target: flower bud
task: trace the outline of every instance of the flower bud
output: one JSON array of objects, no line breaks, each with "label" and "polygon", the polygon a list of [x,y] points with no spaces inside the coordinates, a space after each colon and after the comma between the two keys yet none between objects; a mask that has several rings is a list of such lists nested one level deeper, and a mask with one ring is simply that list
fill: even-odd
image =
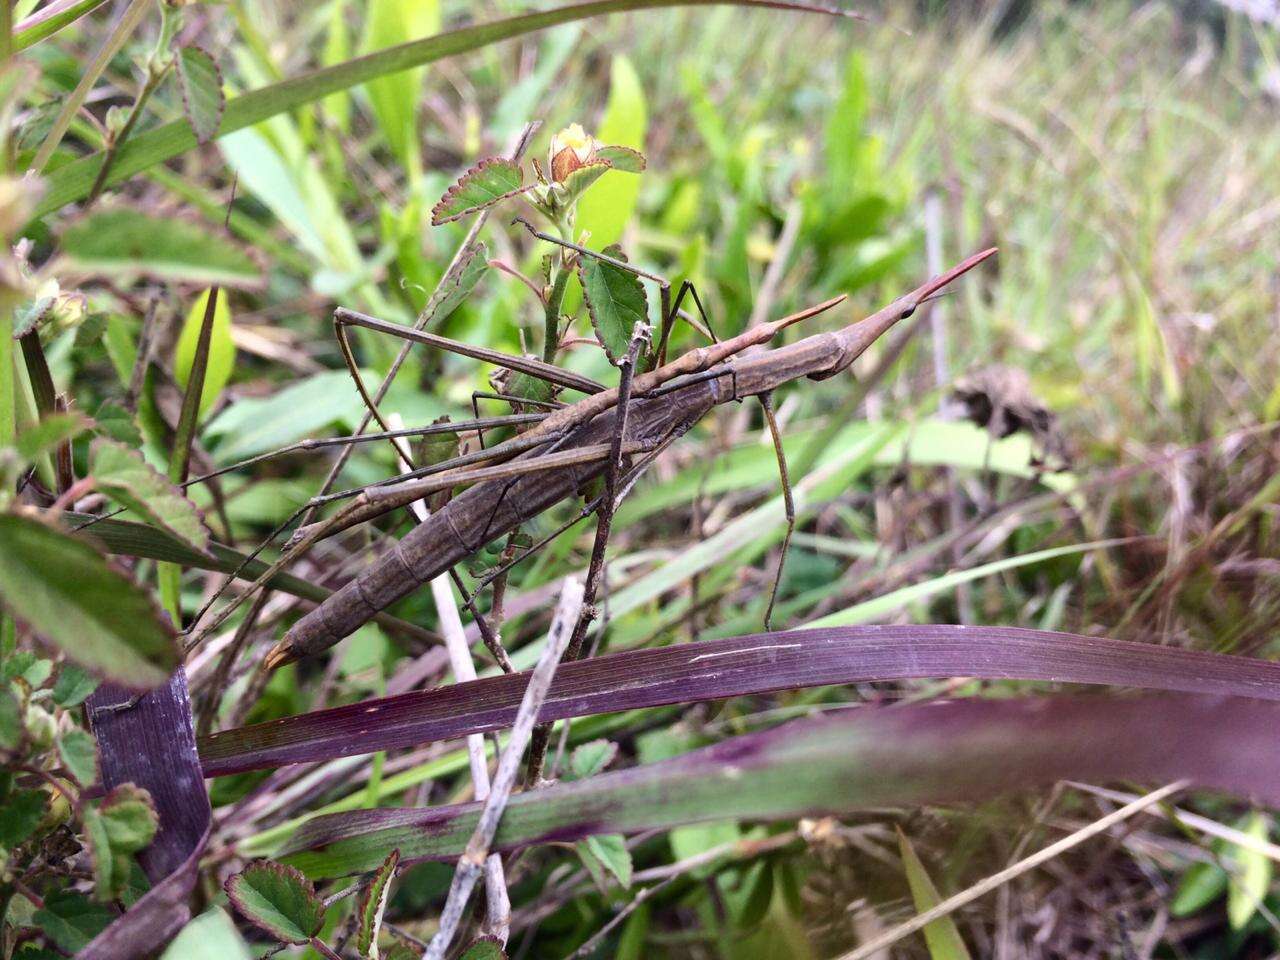
[{"label": "flower bud", "polygon": [[553,136],[549,152],[551,178],[553,182],[561,182],[571,173],[591,161],[596,153],[597,143],[593,137],[586,133],[581,124],[573,123]]}]

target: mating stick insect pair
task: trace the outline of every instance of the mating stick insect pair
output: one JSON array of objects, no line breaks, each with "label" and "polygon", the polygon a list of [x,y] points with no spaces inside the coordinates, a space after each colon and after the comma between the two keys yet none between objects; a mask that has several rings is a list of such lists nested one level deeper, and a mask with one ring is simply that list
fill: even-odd
[{"label": "mating stick insect pair", "polygon": [[[192,638],[195,645],[281,570],[323,539],[442,491],[470,485],[430,515],[353,579],[296,623],[265,659],[264,670],[325,650],[434,576],[450,572],[487,645],[504,669],[512,669],[496,633],[475,602],[479,592],[587,515],[598,514],[597,530],[586,580],[586,603],[566,656],[577,657],[591,620],[616,504],[658,454],[720,402],[759,397],[777,456],[788,525],[765,616],[767,629],[796,516],[780,436],[770,399],[774,388],[803,376],[821,380],[845,369],[875,339],[950,282],[995,252],[983,251],[871,316],[842,330],[811,336],[782,348],[739,356],[749,348],[765,344],[787,326],[831,309],[845,299],[840,296],[777,321],[759,324],[728,340],[715,340],[667,363],[666,353],[673,323],[683,317],[698,329],[712,330],[695,287],[685,280],[672,300],[670,282],[628,263],[614,247],[600,253],[583,246],[573,234],[573,208],[581,194],[607,170],[639,171],[645,162],[636,151],[599,145],[575,126],[553,138],[549,180],[535,162],[537,180],[526,186],[516,160],[488,159],[466,173],[433,210],[433,223],[481,214],[416,326],[407,328],[341,308],[334,316],[339,346],[368,412],[355,436],[305,442],[218,471],[223,472],[293,450],[344,447],[321,492],[276,533],[302,520],[279,559]],[[453,341],[422,329],[434,316],[442,319],[468,295],[487,261],[476,237],[488,207],[521,194],[556,227],[557,236],[524,223],[534,236],[558,247],[546,263],[539,297],[546,316],[542,359],[514,356]],[[494,393],[514,407],[510,416],[480,418],[475,395],[473,420],[394,430],[377,406],[411,345],[426,345],[491,363],[505,372]],[[372,486],[333,493],[329,491],[353,444],[360,443],[400,439],[487,430],[508,433],[497,442],[439,463],[427,463]],[[619,385],[611,388],[553,364],[563,336],[560,310],[570,273],[576,273],[597,338],[619,370]],[[502,563],[467,591],[453,567],[499,537],[510,534],[560,500],[579,493],[599,476],[604,488],[554,533],[518,552],[505,551]],[[347,335],[349,326],[392,335],[407,342],[381,387],[371,394],[362,382]],[[650,337],[642,280],[657,284],[660,299],[658,336]],[[345,503],[324,520],[314,521],[317,508],[340,500]],[[568,405],[555,399],[560,388],[578,392],[583,398]],[[680,309],[691,298],[702,324]],[[376,419],[380,432],[361,432]],[[196,627],[216,596],[195,617]]]}]

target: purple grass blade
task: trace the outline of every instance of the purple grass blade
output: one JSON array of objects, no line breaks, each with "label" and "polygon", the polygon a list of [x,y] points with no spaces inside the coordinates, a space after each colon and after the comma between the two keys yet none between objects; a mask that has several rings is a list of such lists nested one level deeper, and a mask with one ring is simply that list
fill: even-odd
[{"label": "purple grass blade", "polygon": [[[1168,782],[1183,779],[1271,804],[1280,803],[1280,753],[1274,749],[1275,730],[1280,728],[1280,704],[1248,699],[1165,694],[1125,698],[1071,697],[998,700],[970,699],[895,708],[863,707],[734,738],[674,759],[520,794],[509,802],[493,848],[500,851],[577,840],[590,835],[670,828],[681,824],[724,819],[768,820],[845,813],[874,807],[979,800],[1064,779]],[[373,869],[390,850],[399,848],[405,860],[454,858],[462,854],[482,805],[471,803],[436,808],[380,808],[317,817],[301,826],[287,849],[287,860],[314,877],[340,876]]]},{"label": "purple grass blade", "polygon": [[98,745],[102,785],[106,791],[129,781],[149,791],[158,814],[159,828],[154,842],[137,856],[153,888],[79,953],[77,960],[129,960],[150,954],[169,940],[190,918],[189,898],[197,878],[199,859],[208,837],[211,823],[211,809],[198,758],[185,673],[179,668],[166,684],[133,701],[131,691],[104,683],[85,704]]},{"label": "purple grass blade", "polygon": [[[963,676],[1125,686],[1174,691],[1280,699],[1280,664],[1149,644],[1018,628],[931,626],[860,626],[757,634],[729,639],[612,654],[562,666],[540,715],[542,721],[823,685],[899,679]],[[347,705],[215,734],[200,741],[200,753],[206,777],[388,750],[510,727],[527,680],[522,673]]]}]

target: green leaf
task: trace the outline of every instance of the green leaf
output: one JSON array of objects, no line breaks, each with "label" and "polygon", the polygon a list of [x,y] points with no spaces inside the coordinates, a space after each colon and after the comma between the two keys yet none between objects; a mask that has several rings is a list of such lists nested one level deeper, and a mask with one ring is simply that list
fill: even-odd
[{"label": "green leaf", "polygon": [[258,861],[227,880],[226,891],[235,908],[254,924],[278,939],[297,945],[306,943],[320,931],[324,921],[324,904],[316,894],[313,885],[296,868],[269,861]]},{"label": "green leaf", "polygon": [[179,489],[143,459],[140,453],[114,440],[100,438],[93,443],[91,469],[97,488],[121,505],[148,519],[201,553],[207,553],[210,539],[198,509]]},{"label": "green leaf", "polygon": [[618,755],[618,745],[606,739],[598,739],[578,746],[571,752],[569,765],[570,779],[577,780],[592,776],[604,770]]},{"label": "green leaf", "polygon": [[[1230,927],[1234,930],[1241,930],[1247,925],[1268,892],[1273,872],[1273,862],[1268,856],[1256,850],[1232,844],[1228,851],[1230,859],[1238,866],[1227,891],[1227,914]],[[1257,840],[1268,840],[1268,818],[1261,811],[1255,811],[1250,814],[1243,831]]]},{"label": "green leaf", "polygon": [[[639,165],[632,173],[643,169],[643,156],[638,152],[644,150],[648,119],[646,97],[637,72],[626,56],[616,54],[611,65],[611,81],[609,97],[596,137],[607,146],[597,150],[596,156],[607,160],[618,170]],[[610,176],[579,201],[576,217],[577,229],[590,232],[592,247],[600,248],[618,242],[635,209],[642,179],[632,176]]]},{"label": "green leaf", "polygon": [[139,450],[143,444],[143,438],[135,417],[119,403],[107,399],[101,404],[94,415],[94,424],[99,435],[113,439]]},{"label": "green leaf", "polygon": [[448,319],[470,295],[488,269],[487,246],[482,242],[478,242],[470,248],[451,273],[442,280],[440,286],[440,296],[430,319],[432,324],[438,324]]},{"label": "green leaf", "polygon": [[1179,918],[1189,916],[1221,898],[1228,890],[1229,876],[1225,870],[1215,863],[1197,862],[1192,864],[1183,874],[1169,908],[1171,916]]},{"label": "green leaf", "polygon": [[[418,157],[417,110],[420,102],[424,68],[402,71],[368,82],[365,89],[379,127],[392,152],[409,171],[417,173]],[[370,0],[365,9],[365,31],[360,51],[365,54],[437,34],[441,26],[439,0]]]},{"label": "green leaf", "polygon": [[59,759],[71,776],[83,787],[91,786],[97,779],[97,757],[95,739],[88,733],[79,729],[71,729],[60,736],[57,743]]},{"label": "green leaf", "polygon": [[[199,411],[201,418],[210,410],[230,378],[235,363],[235,348],[231,330],[231,313],[225,291],[220,291],[215,305],[209,352]],[[185,390],[190,377],[200,333],[211,290],[206,290],[197,297],[189,311],[178,340],[174,362],[174,373],[179,385]]]},{"label": "green leaf", "polygon": [[144,849],[151,844],[159,827],[159,819],[150,794],[146,790],[131,783],[124,783],[111,790],[103,799],[98,809],[112,847],[116,852],[131,854]]},{"label": "green leaf", "polygon": [[463,174],[456,183],[449,188],[432,210],[432,224],[437,226],[463,217],[493,205],[526,189],[523,185],[523,171],[517,163],[506,158],[496,157],[482,160]]},{"label": "green leaf", "polygon": [[43,818],[48,806],[48,795],[44,790],[13,790],[0,805],[0,848],[12,850],[32,836]]},{"label": "green leaf", "polygon": [[114,919],[115,914],[104,906],[93,903],[82,894],[64,891],[53,893],[45,898],[45,905],[33,914],[32,920],[56,946],[66,953],[73,954],[82,949]]},{"label": "green leaf", "polygon": [[77,0],[71,4],[54,7],[49,5],[15,25],[13,36],[13,52],[21,51],[50,36],[102,5],[108,0]]},{"label": "green leaf", "polygon": [[[937,890],[907,837],[899,827],[897,832],[904,869],[917,913],[922,913],[938,905],[942,901]],[[948,914],[924,926],[923,934],[932,960],[969,960],[970,955],[952,918]]]},{"label": "green leaf", "polygon": [[597,181],[612,167],[608,162],[600,159],[596,159],[572,171],[561,181],[560,186],[568,193],[568,204],[576,201]]},{"label": "green leaf", "polygon": [[103,820],[96,809],[85,809],[83,820],[83,825],[91,856],[95,885],[95,896],[100,901],[110,901],[118,898],[128,877],[130,859],[113,851]]},{"label": "green leaf", "polygon": [[378,938],[384,912],[389,899],[391,884],[399,864],[400,855],[398,850],[394,850],[377,870],[361,894],[357,907],[357,948],[361,956],[375,960],[379,959]]},{"label": "green leaf", "polygon": [[646,157],[639,150],[620,145],[606,145],[598,148],[595,152],[595,158],[609,163],[612,169],[623,172],[634,173],[640,173],[647,167]]},{"label": "green leaf", "polygon": [[[563,23],[616,12],[676,5],[678,0],[597,0],[553,8],[453,30],[304,74],[247,93],[229,100],[219,132],[219,138],[354,86],[385,76]],[[117,154],[105,186],[121,182],[136,173],[180,155],[197,145],[185,118],[167,123],[130,138]],[[88,195],[103,159],[100,151],[47,172],[45,191],[32,214],[36,219]],[[804,10],[802,6],[781,1],[769,5]],[[737,0],[738,5],[760,5],[754,0]],[[610,136],[610,142],[627,143],[623,138]],[[700,5],[707,0],[689,0],[688,5]]]},{"label": "green leaf", "polygon": [[174,216],[152,217],[130,207],[97,208],[68,227],[62,234],[62,249],[74,270],[106,276],[121,284],[141,275],[163,281],[176,281],[238,287],[255,287],[261,285],[262,275],[259,266],[248,254],[222,235],[220,230],[200,222]]},{"label": "green leaf", "polygon": [[[639,278],[633,274],[590,256],[582,255],[578,261],[577,271],[592,324],[608,356],[615,362],[625,355],[629,346],[634,326],[638,322],[647,322],[648,310],[646,295]],[[617,259],[625,259],[617,247],[609,247],[602,252]]]},{"label": "green leaf", "polygon": [[179,661],[174,634],[168,622],[162,620],[149,596],[114,568],[86,540],[74,538],[26,516],[0,515],[0,592],[6,608],[81,665],[132,688],[150,688],[165,681]]},{"label": "green leaf", "polygon": [[184,112],[198,143],[204,144],[210,141],[217,132],[226,104],[220,68],[212,55],[197,45],[188,45],[181,48],[176,55],[177,73],[182,97]]},{"label": "green leaf", "polygon": [[0,683],[0,747],[12,750],[20,746],[24,738],[23,705],[12,683]]},{"label": "green leaf", "polygon": [[220,907],[212,907],[185,925],[161,955],[161,960],[251,960],[253,954],[237,930],[229,914]]},{"label": "green leaf", "polygon": [[54,702],[57,706],[67,709],[77,706],[96,690],[99,682],[95,677],[74,663],[64,662],[59,668],[52,694]]},{"label": "green leaf", "polygon": [[606,870],[615,877],[623,888],[630,888],[632,876],[632,859],[623,836],[618,834],[601,834],[590,836],[576,845],[580,857],[598,885],[603,889],[607,886],[603,871]]},{"label": "green leaf", "polygon": [[507,960],[507,954],[503,948],[501,941],[495,937],[486,935],[470,942],[458,960]]},{"label": "green leaf", "polygon": [[74,412],[52,413],[46,416],[38,423],[19,434],[15,442],[19,455],[29,463],[38,457],[82,433],[88,426],[88,421],[81,414]]}]

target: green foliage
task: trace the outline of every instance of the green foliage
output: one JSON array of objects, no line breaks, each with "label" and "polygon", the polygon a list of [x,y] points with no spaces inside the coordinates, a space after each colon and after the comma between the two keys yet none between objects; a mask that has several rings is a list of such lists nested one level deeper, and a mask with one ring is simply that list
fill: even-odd
[{"label": "green foliage", "polygon": [[[648,125],[648,108],[642,83],[629,58],[616,54],[612,60],[609,98],[597,132],[598,140],[607,145],[598,149],[596,156],[609,162],[614,170],[638,173],[644,169],[643,152]],[[642,181],[634,176],[608,176],[588,195],[583,197],[578,206],[576,221],[577,229],[589,233],[593,248],[602,249],[622,239],[623,228],[633,217]]]},{"label": "green foliage", "polygon": [[256,287],[262,282],[262,269],[251,256],[211,226],[178,216],[152,216],[131,207],[118,206],[93,210],[66,228],[60,239],[62,251],[76,270],[121,281],[144,277],[169,282],[184,282],[235,287]]},{"label": "green foliage", "polygon": [[57,744],[58,754],[67,772],[83,787],[91,785],[96,781],[97,772],[96,744],[92,736],[83,730],[73,729],[59,736]]},{"label": "green foliage", "polygon": [[377,945],[383,917],[389,900],[392,882],[399,864],[399,850],[393,850],[375,872],[361,893],[356,908],[357,917],[356,940],[357,949],[362,957],[378,960],[379,953]]},{"label": "green foliage", "polygon": [[[231,312],[225,291],[220,291],[215,305],[209,352],[199,410],[201,417],[211,409],[229,380],[235,365],[235,347],[231,330]],[[211,291],[207,289],[196,298],[188,312],[178,340],[174,362],[174,371],[178,384],[185,389],[188,384],[199,338]]]},{"label": "green foliage", "polygon": [[20,456],[27,462],[33,462],[42,455],[48,453],[61,444],[77,437],[88,427],[88,421],[79,413],[64,413],[47,415],[39,423],[24,430],[16,437],[15,446]]},{"label": "green foliage", "polygon": [[45,898],[43,907],[35,912],[32,919],[39,928],[59,949],[73,955],[85,946],[110,923],[115,916],[106,906],[95,904],[82,894],[63,890]]},{"label": "green foliage", "polygon": [[214,57],[202,48],[195,45],[185,45],[176,53],[176,64],[185,115],[199,144],[208,143],[216,135],[226,104],[221,71]]},{"label": "green foliage", "polygon": [[502,946],[501,941],[494,937],[483,936],[472,941],[461,954],[459,960],[506,960],[507,955]]},{"label": "green foliage", "polygon": [[0,847],[7,851],[12,850],[31,838],[45,815],[48,807],[48,795],[45,791],[37,789],[21,789],[12,791],[0,801]]},{"label": "green foliage", "polygon": [[523,191],[523,172],[518,164],[505,158],[490,158],[481,161],[469,169],[449,188],[432,210],[431,217],[433,225],[438,225],[458,219],[479,211],[517,194]]},{"label": "green foliage", "polygon": [[[897,832],[903,866],[916,911],[922,913],[936,906],[941,902],[941,898],[928,873],[905,834],[899,828]],[[924,926],[923,934],[932,960],[969,960],[970,955],[952,918],[948,914]]]},{"label": "green foliage", "polygon": [[139,453],[117,441],[100,438],[94,442],[91,468],[97,487],[121,505],[147,519],[201,553],[207,553],[210,538],[198,509],[180,490],[143,459]]},{"label": "green foliage", "polygon": [[[577,272],[592,325],[608,356],[615,362],[626,355],[636,323],[647,324],[648,302],[642,283],[634,274],[593,257],[582,255],[578,261]],[[621,249],[615,246],[601,252],[616,259],[626,261]]]},{"label": "green foliage", "polygon": [[7,611],[17,616],[83,666],[128,686],[149,687],[164,682],[179,659],[172,630],[159,616],[148,595],[114,569],[86,541],[69,536],[26,516],[0,515],[0,589]]},{"label": "green foliage", "polygon": [[[380,129],[393,153],[408,171],[415,175],[420,165],[416,116],[425,71],[422,67],[394,73],[366,83],[365,89]],[[361,52],[366,54],[436,34],[442,25],[439,0],[369,0],[366,9]]]},{"label": "green foliage", "polygon": [[579,857],[598,886],[602,889],[607,887],[606,870],[624,889],[630,887],[633,869],[631,856],[624,837],[618,834],[603,834],[589,837],[576,845]]},{"label": "green foliage", "polygon": [[296,868],[269,861],[260,861],[250,865],[227,880],[226,891],[232,903],[239,912],[254,924],[278,939],[291,944],[307,943],[319,933],[324,921],[324,904],[316,894],[313,885]]},{"label": "green foliage", "polygon": [[227,912],[220,907],[214,906],[192,920],[180,931],[161,956],[161,960],[251,960],[253,955]]},{"label": "green foliage", "polygon": [[[1232,844],[1228,854],[1237,867],[1237,872],[1230,882],[1227,893],[1227,913],[1230,926],[1236,930],[1243,929],[1259,908],[1270,887],[1274,866],[1273,860],[1261,851]],[[1253,811],[1243,826],[1244,833],[1258,840],[1267,841],[1269,830],[1269,820],[1266,814],[1260,811]]]},{"label": "green foliage", "polygon": [[52,697],[56,705],[65,709],[77,706],[93,693],[99,682],[91,673],[71,662],[65,662],[59,669],[52,693]]}]

